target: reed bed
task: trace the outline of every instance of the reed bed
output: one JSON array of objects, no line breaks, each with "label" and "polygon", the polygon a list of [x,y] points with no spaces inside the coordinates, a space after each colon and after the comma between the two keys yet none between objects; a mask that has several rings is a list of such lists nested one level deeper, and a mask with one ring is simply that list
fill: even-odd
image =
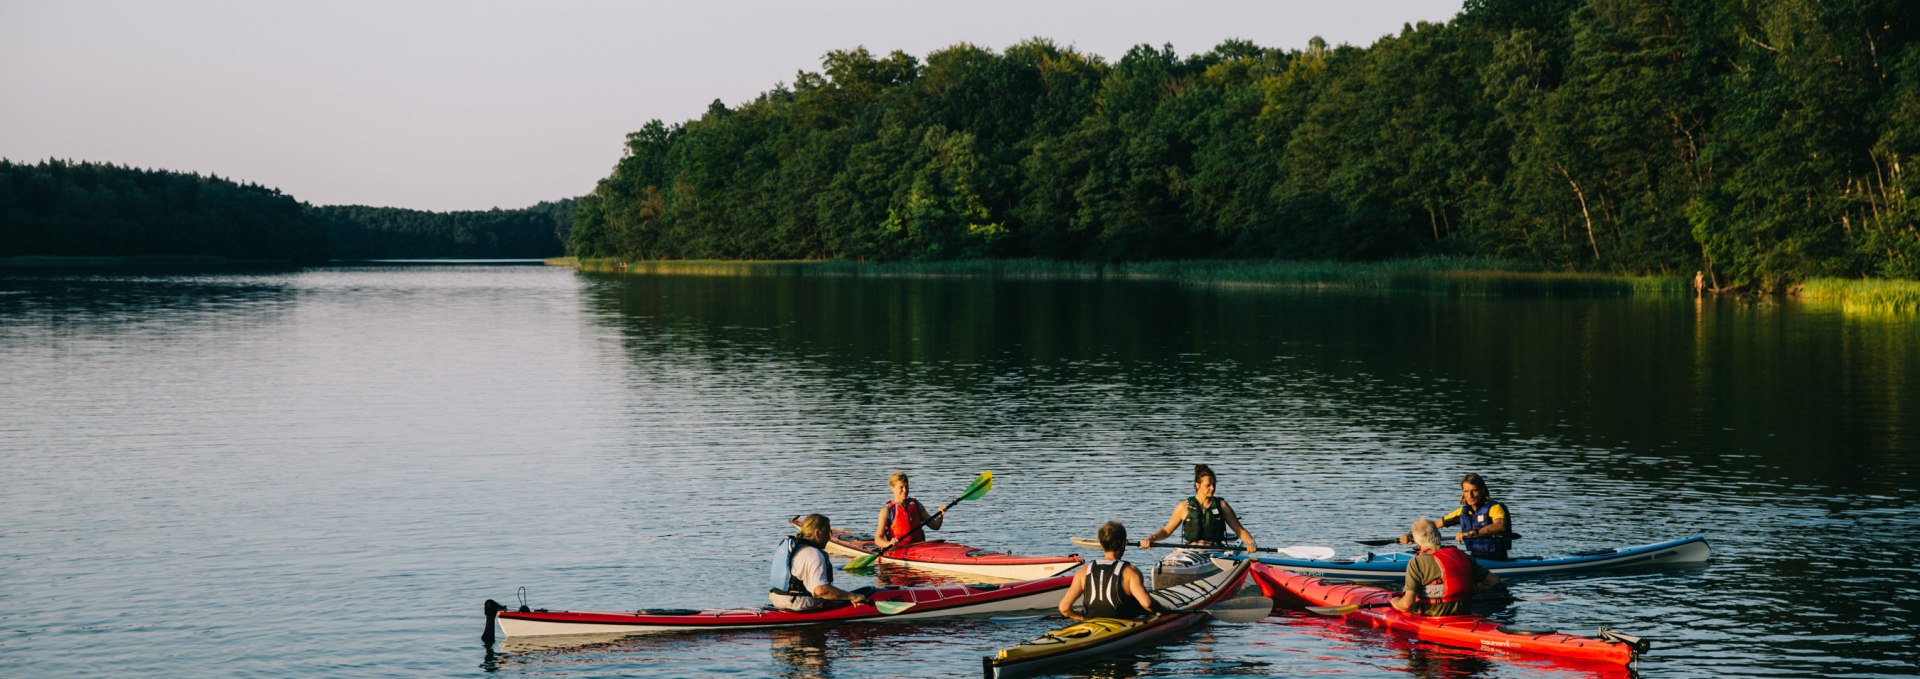
[{"label": "reed bed", "polygon": [[1799,288],[1798,297],[1802,302],[1818,306],[1837,306],[1847,314],[1880,315],[1912,315],[1920,312],[1920,281],[1883,279],[1860,279],[1814,278],[1803,282]]}]

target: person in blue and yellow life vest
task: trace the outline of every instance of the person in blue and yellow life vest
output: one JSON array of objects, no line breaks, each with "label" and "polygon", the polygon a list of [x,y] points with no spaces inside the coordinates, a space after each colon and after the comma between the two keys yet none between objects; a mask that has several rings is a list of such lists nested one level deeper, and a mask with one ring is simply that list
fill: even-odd
[{"label": "person in blue and yellow life vest", "polygon": [[1409,533],[1420,552],[1408,563],[1401,595],[1392,600],[1392,606],[1401,611],[1424,616],[1445,616],[1462,615],[1469,612],[1472,595],[1499,587],[1500,579],[1460,549],[1442,543],[1434,521],[1423,517],[1414,523]]},{"label": "person in blue and yellow life vest", "polygon": [[[1512,541],[1511,516],[1505,504],[1491,499],[1489,487],[1484,479],[1476,473],[1468,473],[1461,480],[1461,506],[1432,524],[1436,529],[1458,524],[1459,530],[1454,537],[1469,555],[1480,559],[1507,560]],[[1411,534],[1401,536],[1400,542],[1404,544],[1411,542]]]},{"label": "person in blue and yellow life vest", "polygon": [[[1104,552],[1103,558],[1091,561],[1077,573],[1058,606],[1059,612],[1065,617],[1082,621],[1094,618],[1141,619],[1156,611],[1156,604],[1147,592],[1141,572],[1123,558],[1128,545],[1125,527],[1117,521],[1109,521],[1099,528],[1096,536]],[[1079,602],[1083,609],[1077,613],[1072,607]]]},{"label": "person in blue and yellow life vest", "polygon": [[770,575],[769,601],[776,608],[788,611],[809,611],[872,603],[865,592],[843,590],[833,585],[833,568],[823,546],[832,534],[829,518],[819,514],[809,514],[801,519],[797,533],[782,540],[774,553]]},{"label": "person in blue and yellow life vest", "polygon": [[893,498],[884,505],[879,514],[874,537],[875,548],[886,548],[897,542],[907,544],[926,541],[924,529],[939,530],[943,524],[945,508],[931,515],[917,499],[910,497],[910,483],[908,475],[903,471],[895,471],[888,477]]},{"label": "person in blue and yellow life vest", "polygon": [[1176,529],[1180,530],[1183,541],[1188,544],[1206,546],[1223,546],[1229,541],[1228,531],[1238,538],[1247,552],[1254,552],[1257,546],[1252,535],[1242,527],[1236,514],[1225,498],[1215,496],[1216,476],[1208,465],[1195,465],[1193,485],[1195,494],[1176,505],[1167,524],[1140,542],[1142,549],[1151,548],[1152,543],[1173,535]]}]

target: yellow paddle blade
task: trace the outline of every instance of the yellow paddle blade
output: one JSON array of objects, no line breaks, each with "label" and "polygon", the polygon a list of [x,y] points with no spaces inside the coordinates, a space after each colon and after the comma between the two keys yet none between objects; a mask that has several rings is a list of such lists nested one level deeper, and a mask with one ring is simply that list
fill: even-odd
[{"label": "yellow paddle blade", "polygon": [[851,572],[863,571],[871,569],[873,565],[879,558],[879,552],[875,552],[862,555],[852,560],[842,567],[842,571]]},{"label": "yellow paddle blade", "polygon": [[883,615],[894,615],[905,611],[915,606],[915,602],[907,601],[878,601],[873,604]]}]

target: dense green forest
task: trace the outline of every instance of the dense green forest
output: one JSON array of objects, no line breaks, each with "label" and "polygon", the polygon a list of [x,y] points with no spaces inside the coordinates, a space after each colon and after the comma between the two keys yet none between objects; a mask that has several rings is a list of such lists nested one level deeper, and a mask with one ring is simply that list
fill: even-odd
[{"label": "dense green forest", "polygon": [[0,257],[21,255],[76,256],[211,255],[244,260],[324,260],[328,240],[320,222],[309,216],[303,204],[275,189],[186,173],[136,169],[108,164],[49,161],[29,166],[0,159]]},{"label": "dense green forest", "polygon": [[331,253],[334,258],[509,258],[552,257],[561,255],[575,200],[545,201],[530,208],[511,210],[432,212],[398,208],[355,206],[321,206],[311,211],[324,222],[332,244]]},{"label": "dense green forest", "polygon": [[1434,254],[1525,260],[1568,271],[1707,273],[1713,286],[1776,289],[1813,275],[1912,278],[1920,274],[1920,209],[1906,200],[1918,180],[1903,165],[1920,149],[1920,49],[1912,46],[1920,16],[1909,0],[1691,2],[1678,0],[1470,0],[1454,21],[1411,26],[1366,48],[1322,44],[1286,51],[1233,40],[1196,56],[1140,45],[1112,63],[1038,38],[996,52],[964,43],[917,58],[855,49],[827,54],[822,72],[804,72],[736,108],[717,101],[698,119],[671,125],[655,120],[627,137],[625,158],[580,203],[568,249],[579,256],[639,259],[928,259],[1022,257],[1100,261],[1199,258],[1373,259]]},{"label": "dense green forest", "polygon": [[215,255],[237,260],[318,261],[333,258],[530,258],[560,255],[574,208],[574,199],[546,202],[524,209],[438,213],[404,209],[355,206],[310,206],[276,190],[219,178],[106,164],[51,160],[29,166],[0,159],[0,256],[104,256]]}]

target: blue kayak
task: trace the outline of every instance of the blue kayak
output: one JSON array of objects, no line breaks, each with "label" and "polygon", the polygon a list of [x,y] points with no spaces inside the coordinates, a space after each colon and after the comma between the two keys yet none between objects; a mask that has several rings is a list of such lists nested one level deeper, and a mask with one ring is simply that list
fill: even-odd
[{"label": "blue kayak", "polygon": [[[1504,560],[1478,559],[1479,563],[1501,578],[1582,572],[1626,567],[1705,562],[1712,552],[1703,537],[1696,536],[1649,545],[1581,552],[1561,556],[1543,557],[1522,556]],[[1301,574],[1358,581],[1363,580],[1393,581],[1402,579],[1413,554],[1409,552],[1369,553],[1358,557],[1322,560],[1269,556],[1251,557],[1259,562]],[[1227,559],[1246,559],[1246,555],[1221,555]]]}]

